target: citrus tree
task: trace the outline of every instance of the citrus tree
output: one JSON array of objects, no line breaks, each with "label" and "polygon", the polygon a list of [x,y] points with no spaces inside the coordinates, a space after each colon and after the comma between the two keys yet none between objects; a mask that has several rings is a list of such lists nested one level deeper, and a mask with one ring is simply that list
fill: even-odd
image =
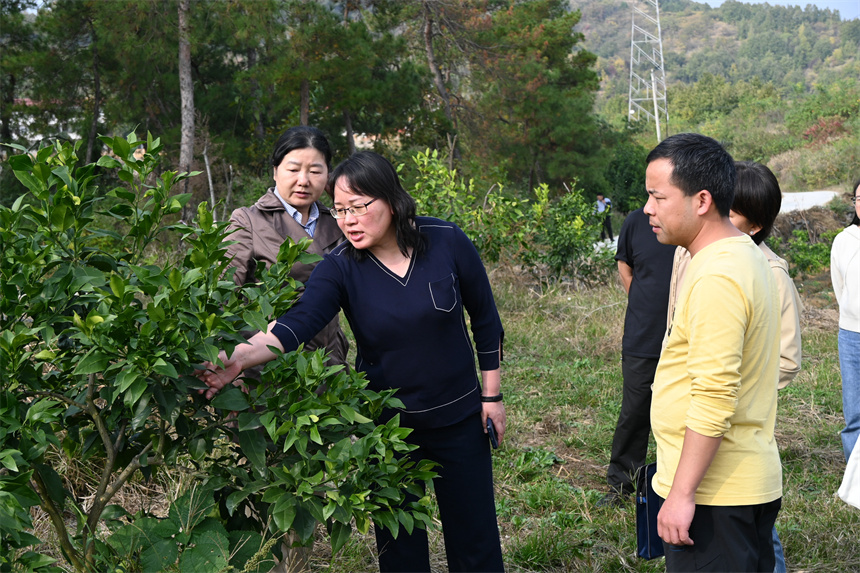
[{"label": "citrus tree", "polygon": [[[288,353],[270,363],[259,386],[243,391],[232,386],[208,403],[200,394],[195,367],[242,342],[241,328],[264,328],[270,317],[287,309],[296,298],[296,284],[287,275],[294,261],[312,261],[303,244],[284,243],[278,261],[258,284],[237,288],[226,270],[225,222],[216,222],[205,203],[192,223],[175,220],[191,197],[173,193],[174,185],[195,173],[157,172],[162,142],[150,135],[142,142],[132,136],[100,138],[111,153],[88,165],[78,167],[77,146],[56,143],[31,154],[19,146],[8,162],[28,192],[0,211],[0,555],[0,570],[61,571],[55,559],[35,549],[43,541],[33,534],[31,507],[39,505],[49,518],[60,553],[75,571],[102,571],[122,566],[125,571],[268,571],[272,566],[273,546],[287,535],[298,546],[311,543],[318,524],[324,524],[336,552],[354,530],[367,531],[372,521],[389,529],[424,527],[430,522],[427,498],[404,506],[405,493],[433,475],[428,465],[413,465],[397,416],[383,425],[375,422],[384,409],[401,405],[391,392],[375,393],[360,374],[325,365],[323,354]],[[116,501],[127,483],[179,471],[192,475],[195,486],[172,501],[167,517],[138,512],[132,515]],[[69,458],[88,466],[93,483],[76,483],[60,469]]]}]

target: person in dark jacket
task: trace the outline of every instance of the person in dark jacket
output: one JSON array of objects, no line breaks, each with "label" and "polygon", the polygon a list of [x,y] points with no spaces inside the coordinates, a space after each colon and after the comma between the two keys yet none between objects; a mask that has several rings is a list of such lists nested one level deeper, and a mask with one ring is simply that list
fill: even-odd
[{"label": "person in dark jacket", "polygon": [[[471,241],[456,225],[439,219],[416,216],[414,199],[402,188],[396,171],[389,161],[372,152],[359,152],[339,165],[330,178],[334,194],[333,214],[348,241],[334,249],[313,271],[301,301],[244,345],[238,345],[230,358],[221,352],[222,368],[209,364],[198,375],[210,388],[205,394],[210,398],[246,368],[275,358],[270,346],[287,352],[296,349],[342,309],[354,332],[357,348],[355,369],[366,373],[371,390],[395,389],[404,409],[385,413],[382,422],[399,413],[402,426],[414,428],[407,439],[419,447],[410,456],[440,463],[434,485],[441,516],[449,571],[504,571],[494,500],[490,447],[486,432],[487,419],[492,418],[500,441],[505,434],[506,416],[502,401],[500,368],[503,330],[484,265]],[[430,571],[428,542],[425,530],[400,531],[396,539],[387,529],[376,527],[380,571]],[[464,310],[469,314],[474,346],[470,340]],[[475,370],[476,351],[481,377]]]}]

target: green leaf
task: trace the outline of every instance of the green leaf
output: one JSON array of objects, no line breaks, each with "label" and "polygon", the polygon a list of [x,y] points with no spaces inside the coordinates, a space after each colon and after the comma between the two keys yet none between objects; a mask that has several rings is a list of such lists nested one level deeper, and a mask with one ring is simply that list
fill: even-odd
[{"label": "green leaf", "polygon": [[387,528],[396,539],[399,529],[397,519],[389,512],[380,512],[373,516],[378,525],[381,525]]},{"label": "green leaf", "polygon": [[260,420],[260,415],[255,412],[244,412],[238,415],[238,420],[239,424],[238,427],[239,431],[252,430],[263,427],[263,425]]},{"label": "green leaf", "polygon": [[342,523],[336,520],[332,525],[331,535],[330,533],[332,552],[335,553],[339,552],[348,540],[351,534],[351,523]]},{"label": "green leaf", "polygon": [[46,185],[38,178],[26,172],[16,170],[14,173],[15,177],[28,189],[37,197],[41,196],[47,189]]},{"label": "green leaf", "polygon": [[45,464],[36,464],[34,467],[38,473],[47,490],[49,497],[58,507],[63,507],[64,501],[68,494],[67,490],[63,486],[63,482],[57,471],[53,468]]},{"label": "green leaf", "polygon": [[170,272],[168,276],[168,280],[171,287],[174,291],[180,290],[182,283],[182,273],[174,267]]},{"label": "green leaf", "polygon": [[123,158],[127,158],[129,155],[131,150],[130,145],[127,140],[121,137],[117,136],[111,141],[108,145],[114,152],[118,157]]},{"label": "green leaf", "polygon": [[211,401],[211,405],[216,408],[234,411],[243,411],[249,408],[246,394],[234,386],[228,386],[220,391]]},{"label": "green leaf", "polygon": [[116,297],[121,300],[125,292],[125,284],[121,276],[115,273],[111,273],[110,280],[110,286],[111,290]]},{"label": "green leaf", "polygon": [[209,513],[217,505],[214,499],[212,487],[208,484],[203,486],[194,485],[171,505],[169,509],[169,517],[183,532],[189,532],[204,520]]},{"label": "green leaf", "polygon": [[110,361],[110,357],[104,353],[94,349],[84,356],[84,358],[79,361],[74,371],[75,374],[79,375],[83,375],[103,372],[106,368]]},{"label": "green leaf", "polygon": [[20,453],[18,450],[8,449],[0,451],[0,464],[1,464],[8,469],[13,472],[18,472],[18,467],[17,462],[15,458],[20,457]]},{"label": "green leaf", "polygon": [[128,407],[133,407],[144,393],[147,387],[147,382],[145,378],[139,377],[133,381],[124,395],[124,404]]},{"label": "green leaf", "polygon": [[112,157],[108,155],[102,155],[96,163],[98,166],[110,169],[118,168],[122,166],[122,163]]},{"label": "green leaf", "polygon": [[121,518],[129,517],[129,513],[121,506],[113,504],[106,506],[102,514],[102,519],[110,521],[113,520],[117,520]]},{"label": "green leaf", "polygon": [[[317,522],[308,510],[304,505],[298,505],[296,509],[296,515],[292,526],[298,535],[301,543],[304,544],[308,542],[312,537],[317,524]],[[308,503],[313,503],[313,499]]]},{"label": "green leaf", "polygon": [[247,488],[245,489],[236,491],[230,494],[227,498],[226,503],[226,507],[229,514],[232,515],[241,502],[249,496],[253,494],[254,492]]},{"label": "green leaf", "polygon": [[403,526],[407,533],[411,535],[414,527],[414,521],[412,515],[402,509],[398,508],[398,517],[400,522]]},{"label": "green leaf", "polygon": [[263,538],[259,533],[251,531],[230,531],[228,534],[229,544],[233,554],[230,561],[231,565],[236,568],[237,572],[248,573],[267,573],[275,568],[275,561],[271,550],[269,550],[261,560],[257,563],[256,567],[250,568],[250,560],[263,548],[264,542]]},{"label": "green leaf", "polygon": [[251,310],[246,310],[242,315],[243,320],[250,326],[257,330],[263,331],[267,331],[268,327],[268,322],[263,314],[257,311]]},{"label": "green leaf", "polygon": [[198,224],[201,229],[205,231],[210,231],[214,221],[212,213],[208,208],[207,202],[203,202],[198,205]]},{"label": "green leaf", "polygon": [[66,217],[67,207],[64,205],[55,205],[51,211],[51,216],[50,217],[52,226],[58,228],[61,232],[65,230],[64,222]]},{"label": "green leaf", "polygon": [[265,469],[266,465],[266,442],[263,433],[256,430],[251,430],[247,431],[240,431],[238,437],[240,446],[243,453],[257,470],[261,471]]},{"label": "green leaf", "polygon": [[291,528],[296,516],[296,500],[292,495],[284,494],[279,500],[275,502],[270,511],[275,524],[281,532],[288,532]]},{"label": "green leaf", "polygon": [[195,438],[188,443],[188,449],[191,456],[195,461],[199,461],[203,459],[208,450],[207,440],[203,438]]},{"label": "green leaf", "polygon": [[194,529],[189,546],[183,552],[179,561],[179,571],[190,573],[213,573],[222,571],[227,568],[230,551],[227,533],[223,526],[213,518],[208,518]]},{"label": "green leaf", "polygon": [[125,392],[129,387],[141,374],[131,368],[125,368],[118,374],[116,379],[118,392]]},{"label": "green leaf", "polygon": [[153,370],[158,373],[169,378],[174,379],[178,378],[179,376],[175,368],[172,364],[165,362],[162,358],[158,358],[153,365]]},{"label": "green leaf", "polygon": [[169,538],[165,539],[159,539],[149,540],[152,544],[144,548],[141,554],[141,565],[144,571],[168,571],[174,564],[179,554],[179,549],[176,542],[172,539]]}]

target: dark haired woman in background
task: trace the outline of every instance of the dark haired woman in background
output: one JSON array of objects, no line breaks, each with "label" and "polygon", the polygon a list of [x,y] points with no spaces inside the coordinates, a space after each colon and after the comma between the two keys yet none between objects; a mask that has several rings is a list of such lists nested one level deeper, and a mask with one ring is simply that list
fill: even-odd
[{"label": "dark haired woman in background", "polygon": [[[228,240],[237,242],[227,247],[227,256],[232,259],[230,267],[235,268],[234,281],[239,286],[257,282],[255,274],[258,263],[262,262],[268,268],[275,264],[282,243],[288,238],[295,242],[303,238],[314,239],[307,251],[322,256],[344,241],[343,235],[328,208],[318,201],[327,185],[332,154],[328,140],[320,130],[313,127],[299,126],[288,129],[276,142],[271,159],[275,186],[269,189],[253,206],[236,209],[231,215]],[[345,364],[349,345],[335,315],[305,346],[306,351],[325,347],[332,364]],[[292,278],[303,283],[307,281],[316,264],[294,263],[290,273]]]},{"label": "dark haired woman in background", "polygon": [[[801,369],[801,340],[800,317],[802,306],[797,290],[788,272],[788,265],[763,242],[770,234],[781,207],[782,194],[778,181],[770,169],[763,164],[739,160],[736,164],[737,175],[734,198],[730,214],[730,218],[735,227],[749,235],[765,254],[774,275],[778,289],[781,314],[780,364],[778,389],[786,387]],[[774,573],[783,573],[787,571],[782,546],[774,525],[773,538],[775,558]]]},{"label": "dark haired woman in background", "polygon": [[759,163],[738,160],[736,164],[737,175],[734,198],[730,214],[730,218],[735,227],[749,235],[765,254],[775,277],[779,293],[781,313],[780,368],[779,390],[787,386],[800,370],[801,362],[801,345],[800,316],[803,307],[795,286],[789,274],[787,263],[773,252],[764,241],[770,234],[781,207],[782,193],[777,179],[768,167]]},{"label": "dark haired woman in background", "polygon": [[[405,408],[386,415],[400,414],[401,425],[414,429],[407,440],[419,447],[410,456],[439,462],[434,486],[441,516],[449,571],[504,571],[494,503],[491,456],[486,431],[487,417],[493,420],[500,440],[504,436],[506,419],[500,386],[500,365],[503,330],[485,269],[471,241],[456,225],[434,218],[415,216],[415,201],[402,187],[396,171],[389,161],[372,152],[358,152],[337,167],[330,178],[334,194],[333,215],[348,241],[334,249],[314,270],[302,299],[264,332],[253,337],[248,345],[238,345],[229,360],[222,352],[223,369],[207,364],[209,370],[199,374],[209,387],[208,398],[232,381],[243,369],[275,358],[269,346],[288,351],[294,350],[343,309],[357,342],[356,369],[366,373],[371,390],[395,389]],[[384,527],[375,528],[380,571],[430,571],[427,531],[415,529],[411,535],[401,529],[396,539]],[[463,310],[469,314],[475,347],[471,343]],[[482,378],[475,371],[475,350]]]}]

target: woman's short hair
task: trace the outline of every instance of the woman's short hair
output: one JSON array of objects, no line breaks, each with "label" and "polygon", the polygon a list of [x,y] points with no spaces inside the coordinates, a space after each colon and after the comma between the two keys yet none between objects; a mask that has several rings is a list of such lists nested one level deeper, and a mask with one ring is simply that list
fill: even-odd
[{"label": "woman's short hair", "polygon": [[[416,203],[412,197],[402,186],[396,170],[390,162],[379,154],[369,151],[361,151],[354,154],[339,164],[330,174],[328,187],[333,190],[337,181],[343,178],[351,191],[366,197],[383,199],[389,204],[393,212],[393,222],[398,246],[401,252],[407,257],[410,247],[413,251],[413,256],[419,256],[424,249],[424,239],[415,225]],[[347,249],[350,254],[358,260],[363,260],[366,254],[350,245]]]},{"label": "woman's short hair", "polygon": [[317,150],[324,156],[327,169],[331,171],[332,152],[328,140],[322,131],[314,127],[306,126],[296,126],[290,128],[281,135],[275,144],[272,155],[272,166],[276,168],[281,164],[285,156],[292,151],[299,149],[305,149],[312,148]]},{"label": "woman's short hair", "polygon": [[743,216],[752,224],[761,228],[751,237],[757,245],[761,243],[770,235],[777,216],[780,212],[782,196],[779,184],[775,176],[769,168],[760,163],[745,161],[736,161],[735,166],[737,172],[734,197],[731,210]]}]

